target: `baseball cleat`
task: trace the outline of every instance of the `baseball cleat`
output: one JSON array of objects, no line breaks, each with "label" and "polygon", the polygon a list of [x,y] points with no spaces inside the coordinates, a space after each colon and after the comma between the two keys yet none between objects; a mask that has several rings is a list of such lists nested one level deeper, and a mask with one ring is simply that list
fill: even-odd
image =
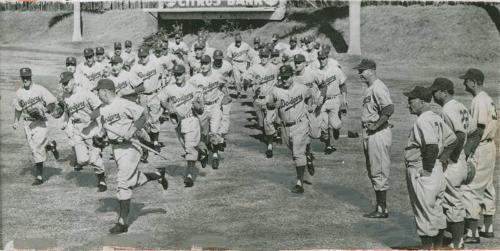
[{"label": "baseball cleat", "polygon": [[487,232],[479,231],[479,236],[485,238],[494,238],[494,233],[492,232]]},{"label": "baseball cleat", "polygon": [[35,180],[32,184],[33,186],[37,186],[43,184],[43,180],[41,179],[35,179]]},{"label": "baseball cleat", "polygon": [[105,182],[100,182],[97,187],[98,187],[98,192],[105,192],[107,190],[107,186]]},{"label": "baseball cleat", "polygon": [[297,185],[296,185],[292,188],[291,192],[294,193],[300,193],[300,194],[304,193],[304,189],[303,186]]},{"label": "baseball cleat", "polygon": [[185,177],[184,180],[185,187],[192,187],[194,184],[193,180],[189,177]]},{"label": "baseball cleat", "polygon": [[207,154],[204,154],[200,155],[200,161],[202,168],[205,168],[207,165],[209,157]]},{"label": "baseball cleat", "polygon": [[55,159],[58,160],[59,158],[59,153],[57,149],[57,144],[55,140],[54,139],[51,143],[52,147],[52,152]]},{"label": "baseball cleat", "polygon": [[168,181],[165,176],[164,173],[161,178],[157,181],[162,185],[163,189],[163,190],[167,190],[169,185]]},{"label": "baseball cleat", "polygon": [[364,214],[363,217],[368,218],[388,218],[388,213],[386,212],[380,212],[377,210],[374,211],[370,213]]},{"label": "baseball cleat", "polygon": [[313,163],[313,159],[314,159],[312,155],[313,154],[308,154],[310,155],[306,155],[307,162],[306,167],[307,165],[307,170],[310,176],[314,176],[315,171]]},{"label": "baseball cleat", "polygon": [[128,225],[124,225],[119,223],[116,223],[114,227],[109,230],[110,234],[119,234],[124,233],[128,231]]},{"label": "baseball cleat", "polygon": [[212,169],[216,170],[217,169],[219,168],[219,161],[218,156],[217,158],[213,158],[212,161]]},{"label": "baseball cleat", "polygon": [[480,237],[474,237],[469,236],[465,237],[463,242],[469,244],[479,244],[480,242]]},{"label": "baseball cleat", "polygon": [[327,155],[331,154],[337,150],[335,147],[331,146],[327,146],[325,149],[325,154]]},{"label": "baseball cleat", "polygon": [[267,150],[266,150],[265,154],[267,158],[272,158],[273,156],[273,150],[269,149]]}]

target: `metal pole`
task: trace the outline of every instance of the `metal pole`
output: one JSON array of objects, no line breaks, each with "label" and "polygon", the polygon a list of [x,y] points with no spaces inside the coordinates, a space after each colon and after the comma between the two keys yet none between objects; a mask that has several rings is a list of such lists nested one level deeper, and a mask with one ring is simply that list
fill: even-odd
[{"label": "metal pole", "polygon": [[361,55],[360,40],[361,36],[360,32],[361,4],[361,0],[350,0],[349,3],[349,20],[350,26],[349,31],[350,35],[348,52],[346,53],[353,55]]}]

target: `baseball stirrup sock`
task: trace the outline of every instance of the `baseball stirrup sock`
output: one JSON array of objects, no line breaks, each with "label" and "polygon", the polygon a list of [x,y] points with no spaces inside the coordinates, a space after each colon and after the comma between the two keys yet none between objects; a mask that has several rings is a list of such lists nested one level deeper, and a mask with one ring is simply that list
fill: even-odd
[{"label": "baseball stirrup sock", "polygon": [[43,169],[43,162],[40,162],[35,164],[35,175],[37,179],[42,179]]},{"label": "baseball stirrup sock", "polygon": [[468,229],[467,232],[467,236],[472,237],[478,237],[478,220],[472,219],[466,219],[466,228]]},{"label": "baseball stirrup sock", "polygon": [[338,140],[340,135],[340,130],[336,129],[331,130],[333,131],[333,136],[335,140]]},{"label": "baseball stirrup sock", "polygon": [[437,235],[433,237],[433,245],[435,249],[437,249],[443,246],[444,233],[444,229],[440,229]]},{"label": "baseball stirrup sock", "polygon": [[422,244],[422,249],[431,249],[433,246],[433,237],[429,236],[420,236]]},{"label": "baseball stirrup sock", "polygon": [[128,217],[130,209],[130,199],[126,200],[119,200],[119,209],[120,207],[119,217],[120,217],[118,221],[120,222],[121,224],[120,219],[122,220],[124,225],[126,225],[128,220]]},{"label": "baseball stirrup sock", "polygon": [[493,220],[493,215],[483,215],[484,225],[482,231],[487,232],[493,232],[492,228],[494,227],[492,226]]},{"label": "baseball stirrup sock", "polygon": [[195,167],[195,163],[197,162],[194,161],[187,161],[186,177],[187,176],[191,176],[193,173]]},{"label": "baseball stirrup sock", "polygon": [[301,181],[301,183],[303,182],[305,171],[305,166],[296,166],[297,175],[297,179]]},{"label": "baseball stirrup sock", "polygon": [[449,230],[451,232],[452,238],[453,247],[458,248],[460,247],[461,242],[464,232],[464,223],[463,221],[461,222],[448,222]]}]

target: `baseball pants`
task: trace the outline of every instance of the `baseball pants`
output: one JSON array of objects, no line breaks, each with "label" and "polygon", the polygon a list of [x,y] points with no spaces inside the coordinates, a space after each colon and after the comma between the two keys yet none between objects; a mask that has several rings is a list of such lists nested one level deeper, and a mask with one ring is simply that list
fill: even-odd
[{"label": "baseball pants", "polygon": [[417,230],[417,234],[420,236],[436,236],[441,229],[445,229],[447,225],[446,221],[446,217],[443,211],[443,202],[446,183],[441,164],[438,159],[429,177],[420,176],[419,172],[423,169],[421,161],[413,162],[406,162],[407,184],[410,201],[414,214]]},{"label": "baseball pants", "polygon": [[129,142],[124,142],[117,144],[113,145],[113,152],[118,169],[117,178],[118,183],[117,186],[117,198],[120,200],[126,200],[131,199],[132,195],[132,190],[137,187],[144,185],[148,181],[146,177],[143,173],[138,170],[138,166],[140,159],[142,155],[142,151],[140,147],[136,146]]},{"label": "baseball pants", "polygon": [[243,88],[243,74],[246,72],[248,63],[246,61],[244,62],[237,62],[233,61],[232,66],[233,64],[233,69],[232,67],[233,72],[235,88],[236,88],[237,92],[241,92]]},{"label": "baseball pants", "polygon": [[[206,143],[208,143],[209,137],[221,138],[219,134],[219,130],[222,118],[221,102],[220,100],[210,105],[205,105],[203,114],[199,116],[201,128],[201,133]],[[216,144],[223,142],[214,142]]]},{"label": "baseball pants", "polygon": [[391,163],[390,156],[390,150],[392,142],[392,130],[388,127],[370,135],[364,133],[363,146],[365,157],[368,176],[370,180],[375,191],[385,191],[389,189],[388,180],[390,172],[390,167]]},{"label": "baseball pants", "polygon": [[289,127],[282,125],[282,137],[283,141],[292,152],[293,159],[296,166],[305,166],[307,161],[306,158],[306,146],[310,143],[309,132],[309,122],[305,116],[303,119],[298,121],[295,125]]},{"label": "baseball pants", "polygon": [[139,101],[141,105],[147,109],[148,113],[148,119],[146,125],[147,131],[152,133],[156,133],[160,132],[160,119],[159,119],[163,111],[162,106],[161,108],[160,100],[155,92],[152,94],[141,94],[139,98]]},{"label": "baseball pants", "polygon": [[105,172],[103,161],[101,155],[101,149],[93,146],[93,142],[92,137],[97,134],[99,128],[95,127],[86,135],[82,133],[81,129],[87,125],[87,123],[75,124],[73,130],[75,130],[72,137],[72,140],[74,143],[76,158],[77,163],[81,165],[92,165],[96,174],[101,174]]},{"label": "baseball pants", "polygon": [[495,200],[496,196],[495,188],[493,182],[496,153],[496,147],[494,141],[482,141],[478,146],[473,156],[470,157],[476,168],[475,176],[471,183],[462,187],[463,190],[464,200],[466,211],[466,218],[480,220],[480,213],[487,215],[494,215],[496,210]]},{"label": "baseball pants", "polygon": [[193,116],[181,120],[176,129],[177,134],[179,141],[185,152],[185,159],[188,161],[197,161],[198,157],[198,152],[196,148],[200,144],[201,134],[200,123],[197,117]]},{"label": "baseball pants", "polygon": [[461,187],[467,176],[467,168],[465,158],[465,154],[462,152],[457,162],[458,163],[448,164],[448,165],[444,174],[446,181],[446,188],[444,196],[444,202],[443,206],[445,213],[448,222],[460,222],[464,220],[465,214],[465,209],[463,201],[463,193]]},{"label": "baseball pants", "polygon": [[328,124],[326,119],[323,118],[325,117],[320,115],[316,116],[314,112],[311,113],[307,113],[308,119],[309,119],[309,123],[310,137],[315,139],[320,138],[321,134],[321,131],[326,131],[328,128]]},{"label": "baseball pants", "polygon": [[268,109],[264,110],[264,131],[265,135],[274,135],[276,132],[276,128],[274,124],[274,123],[281,124],[279,116],[277,115],[277,111],[276,109],[272,110],[266,110]]},{"label": "baseball pants", "polygon": [[38,120],[36,121],[26,121],[24,124],[24,128],[26,137],[32,153],[33,159],[35,163],[45,162],[47,157],[45,147],[48,142],[47,135],[48,131],[47,126],[47,121]]},{"label": "baseball pants", "polygon": [[342,122],[338,114],[340,109],[340,95],[330,97],[326,100],[321,108],[321,113],[323,113],[324,119],[327,119],[328,123],[328,128],[334,129],[338,129],[337,130],[341,128]]},{"label": "baseball pants", "polygon": [[230,122],[230,116],[232,104],[232,102],[221,106],[223,107],[222,108],[222,118],[220,123],[219,132],[221,135],[225,135],[229,132]]}]

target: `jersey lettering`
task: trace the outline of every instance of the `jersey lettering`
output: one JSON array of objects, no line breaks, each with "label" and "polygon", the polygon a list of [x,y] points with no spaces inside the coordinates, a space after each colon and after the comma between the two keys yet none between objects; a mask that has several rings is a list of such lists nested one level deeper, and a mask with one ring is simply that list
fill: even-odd
[{"label": "jersey lettering", "polygon": [[303,101],[303,96],[301,95],[296,97],[295,97],[289,100],[290,101],[281,100],[280,110],[284,108],[285,110],[286,111],[294,107],[298,104]]}]

